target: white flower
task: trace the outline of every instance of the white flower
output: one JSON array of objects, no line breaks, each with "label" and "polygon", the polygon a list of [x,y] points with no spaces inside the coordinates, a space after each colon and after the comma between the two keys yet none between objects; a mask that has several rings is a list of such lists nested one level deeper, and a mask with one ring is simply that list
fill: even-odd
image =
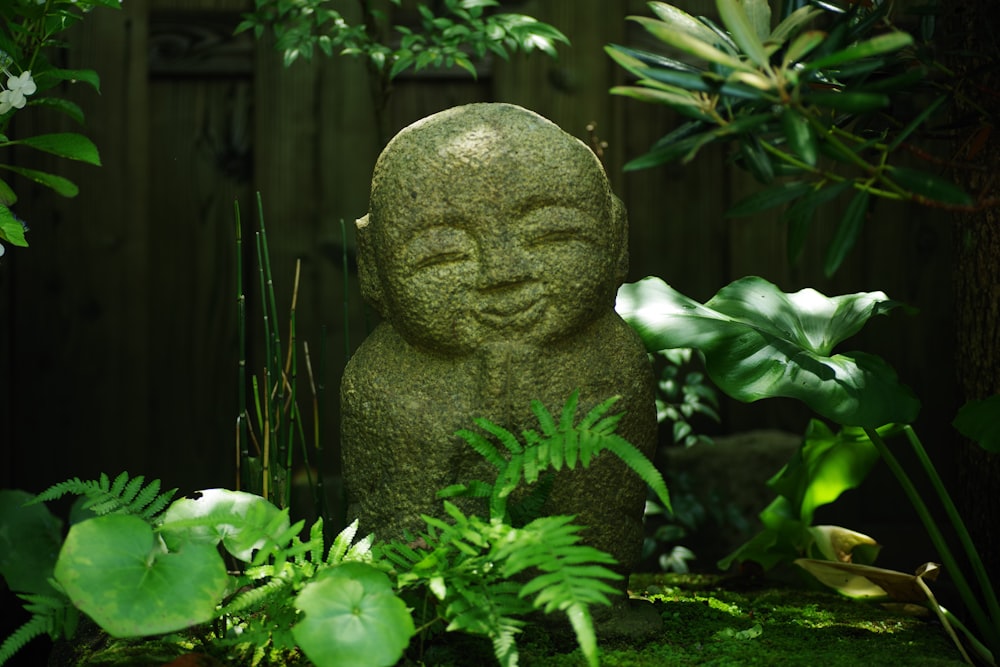
[{"label": "white flower", "polygon": [[0,115],[6,114],[8,112],[14,107],[10,100],[11,95],[11,91],[7,90],[2,90],[0,93]]},{"label": "white flower", "polygon": [[24,107],[26,103],[26,96],[33,94],[38,89],[31,76],[31,72],[27,70],[18,76],[10,76],[7,81],[7,94],[6,98],[12,107],[20,109]]}]

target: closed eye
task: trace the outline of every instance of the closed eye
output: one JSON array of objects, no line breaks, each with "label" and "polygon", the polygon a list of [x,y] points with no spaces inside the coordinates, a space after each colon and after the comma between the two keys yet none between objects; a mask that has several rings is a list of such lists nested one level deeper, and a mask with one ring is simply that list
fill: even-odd
[{"label": "closed eye", "polygon": [[414,270],[418,270],[464,261],[470,258],[470,253],[463,251],[452,251],[446,252],[436,253],[417,260],[413,266]]}]

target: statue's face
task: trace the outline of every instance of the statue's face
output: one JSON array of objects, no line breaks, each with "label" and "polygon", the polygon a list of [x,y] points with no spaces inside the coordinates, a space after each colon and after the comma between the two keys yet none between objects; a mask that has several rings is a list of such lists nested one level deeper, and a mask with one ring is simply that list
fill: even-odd
[{"label": "statue's face", "polygon": [[384,190],[390,194],[376,208],[375,251],[386,315],[404,338],[413,344],[442,352],[466,352],[497,342],[548,343],[568,335],[613,309],[614,296],[621,279],[624,227],[623,213],[610,194],[603,171],[587,150],[556,150],[507,136],[491,138],[504,143],[501,148],[489,149],[490,138],[473,134],[453,136],[431,159],[400,163]]}]

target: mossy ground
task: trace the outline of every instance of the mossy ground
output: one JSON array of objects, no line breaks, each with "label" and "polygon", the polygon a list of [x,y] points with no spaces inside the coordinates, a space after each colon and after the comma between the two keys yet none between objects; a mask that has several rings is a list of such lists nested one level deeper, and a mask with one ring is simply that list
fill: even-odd
[{"label": "mossy ground", "polygon": [[[684,577],[664,575],[641,575],[632,577],[633,592],[649,598],[664,619],[663,634],[642,646],[602,644],[602,665],[609,667],[665,667],[685,665],[796,667],[800,666],[845,667],[896,665],[939,667],[965,665],[940,625],[927,620],[890,612],[874,604],[850,600],[831,593],[770,585],[749,585],[743,580],[725,580],[719,577]],[[533,654],[529,645],[521,653],[525,667],[576,667],[584,664],[578,653],[549,656]]]},{"label": "mossy ground", "polygon": [[[894,665],[937,667],[955,667],[965,664],[937,622],[887,611],[875,604],[850,600],[827,592],[708,576],[636,575],[631,579],[633,593],[647,598],[664,621],[662,632],[643,642],[607,640],[600,642],[604,667],[665,667],[694,665],[792,667],[846,667]],[[426,644],[420,652],[414,643],[408,658],[400,663],[404,667],[463,667],[496,665],[488,640],[460,635],[443,634]],[[570,638],[555,639],[535,625],[530,625],[519,639],[522,667],[579,667],[586,664]],[[179,647],[146,642],[159,662],[139,662],[137,643],[104,646],[81,662],[64,664],[112,665],[165,664],[178,657]],[[221,656],[212,665],[236,665]]]}]

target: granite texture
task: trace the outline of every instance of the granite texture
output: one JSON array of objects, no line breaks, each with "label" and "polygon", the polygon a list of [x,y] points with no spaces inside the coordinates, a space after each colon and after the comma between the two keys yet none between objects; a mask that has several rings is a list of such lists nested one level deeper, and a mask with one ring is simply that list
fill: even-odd
[{"label": "granite texture", "polygon": [[[556,415],[573,390],[580,389],[580,416],[607,397],[622,395],[617,408],[626,412],[617,432],[650,456],[655,445],[654,379],[639,337],[613,312],[615,296],[627,269],[627,223],[623,205],[613,194],[601,163],[585,145],[539,115],[513,105],[486,103],[458,107],[430,116],[401,131],[385,148],[374,169],[369,214],[358,221],[359,268],[363,294],[384,318],[348,363],[341,387],[343,472],[348,498],[348,518],[359,517],[362,531],[386,540],[423,529],[421,514],[442,515],[442,503],[434,494],[444,486],[477,479],[491,482],[496,473],[455,432],[483,416],[515,433],[538,426],[529,404],[536,398]],[[627,572],[639,561],[646,485],[610,453],[597,459],[589,469],[559,472],[545,512],[577,515],[587,542],[612,553]],[[471,500],[463,508],[486,510]]]}]

